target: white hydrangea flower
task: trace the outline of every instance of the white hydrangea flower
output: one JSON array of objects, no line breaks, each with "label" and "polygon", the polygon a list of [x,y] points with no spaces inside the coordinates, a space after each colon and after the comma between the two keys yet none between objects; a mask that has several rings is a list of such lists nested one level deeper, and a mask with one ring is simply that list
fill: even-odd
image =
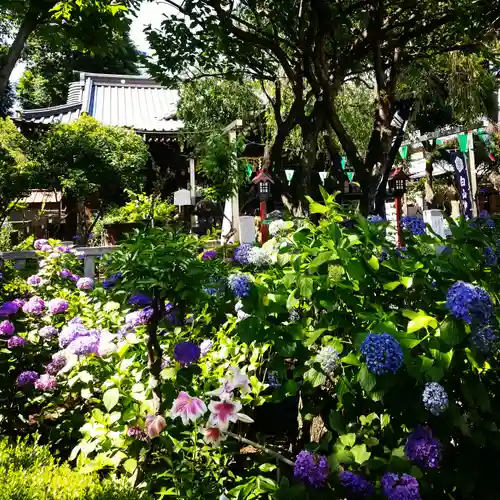
[{"label": "white hydrangea flower", "polygon": [[328,375],[332,375],[339,365],[339,353],[332,347],[328,346],[322,348],[316,357],[317,362],[321,365],[322,370]]},{"label": "white hydrangea flower", "polygon": [[274,236],[286,229],[287,225],[285,221],[282,219],[278,219],[273,221],[269,224],[269,232],[271,236]]},{"label": "white hydrangea flower", "polygon": [[249,254],[249,262],[253,265],[257,267],[265,267],[270,265],[271,261],[271,256],[268,251],[263,248],[259,247],[253,247]]},{"label": "white hydrangea flower", "polygon": [[250,314],[247,313],[242,310],[239,310],[237,313],[237,317],[238,321],[242,321],[250,317]]}]

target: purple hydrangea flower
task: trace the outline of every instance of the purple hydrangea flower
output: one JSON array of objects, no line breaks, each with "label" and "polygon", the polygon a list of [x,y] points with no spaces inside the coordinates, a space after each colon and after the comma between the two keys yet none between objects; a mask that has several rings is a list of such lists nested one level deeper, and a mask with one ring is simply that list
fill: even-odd
[{"label": "purple hydrangea flower", "polygon": [[339,480],[342,486],[347,490],[354,496],[358,498],[368,498],[374,495],[374,489],[373,485],[361,476],[349,471],[344,471],[339,474]]},{"label": "purple hydrangea flower", "polygon": [[12,299],[12,304],[17,307],[18,310],[22,308],[26,302],[26,300],[21,298],[17,298],[13,300]]},{"label": "purple hydrangea flower", "polygon": [[69,324],[83,324],[83,321],[81,317],[77,315],[78,316],[73,317],[68,323]]},{"label": "purple hydrangea flower", "polygon": [[41,298],[37,297],[31,297],[23,306],[23,310],[26,314],[41,315],[45,308],[45,302]]},{"label": "purple hydrangea flower", "polygon": [[168,302],[165,306],[165,318],[169,323],[173,325],[177,325],[179,322],[177,315],[177,313],[174,309],[174,308],[173,304],[169,303]]},{"label": "purple hydrangea flower", "polygon": [[57,380],[55,376],[48,374],[44,374],[40,376],[40,377],[35,383],[35,389],[43,391],[50,391],[55,389],[57,384]]},{"label": "purple hydrangea flower", "polygon": [[247,298],[250,294],[250,280],[248,276],[244,275],[234,275],[229,277],[229,286],[233,292],[236,298]]},{"label": "purple hydrangea flower", "polygon": [[478,350],[484,354],[489,354],[492,350],[496,348],[498,344],[498,338],[493,331],[492,327],[486,326],[482,326],[475,329],[472,334],[471,338],[471,342]]},{"label": "purple hydrangea flower", "polygon": [[0,307],[0,317],[8,317],[8,316],[16,314],[21,306],[17,305],[14,301],[4,302]]},{"label": "purple hydrangea flower", "polygon": [[34,241],[34,248],[37,250],[41,250],[43,246],[48,244],[48,240],[46,239],[39,239]]},{"label": "purple hydrangea flower", "polygon": [[424,390],[422,394],[422,398],[425,408],[431,413],[436,416],[440,414],[445,411],[448,406],[448,396],[445,390],[439,383],[435,382],[431,382],[426,384]]},{"label": "purple hydrangea flower", "polygon": [[488,218],[489,216],[489,214],[487,210],[481,210],[479,214],[479,217],[482,218]]},{"label": "purple hydrangea flower", "polygon": [[161,365],[161,369],[164,369],[170,367],[171,363],[171,359],[169,356],[165,356],[162,361]]},{"label": "purple hydrangea flower", "polygon": [[99,340],[97,336],[93,335],[79,337],[72,341],[67,347],[68,351],[76,355],[85,356],[93,354],[97,354],[99,345]]},{"label": "purple hydrangea flower", "polygon": [[152,299],[146,295],[142,293],[137,293],[130,298],[128,302],[131,305],[139,307],[144,307],[149,305],[152,303]]},{"label": "purple hydrangea flower", "polygon": [[78,282],[80,280],[80,276],[76,274],[71,274],[69,277],[70,280],[76,282]]},{"label": "purple hydrangea flower", "polygon": [[370,333],[363,341],[360,348],[360,352],[364,356],[368,370],[377,375],[382,375],[389,372],[394,373],[400,368],[403,362],[403,351],[398,341],[393,337],[387,333],[379,334]]},{"label": "purple hydrangea flower", "polygon": [[20,373],[18,377],[17,378],[17,386],[22,387],[26,387],[33,386],[38,379],[39,378],[39,374],[37,372],[33,371],[25,371],[21,373]]},{"label": "purple hydrangea flower", "polygon": [[201,357],[205,356],[211,350],[213,346],[213,341],[209,339],[206,339],[202,341],[200,345],[200,353]]},{"label": "purple hydrangea flower", "polygon": [[108,289],[114,287],[116,284],[118,280],[122,278],[122,274],[120,271],[119,273],[113,274],[111,277],[104,279],[102,285],[104,289]]},{"label": "purple hydrangea flower", "polygon": [[419,489],[419,485],[417,479],[410,475],[406,474],[398,475],[390,472],[386,472],[381,480],[381,484],[384,494],[388,500],[421,500]]},{"label": "purple hydrangea flower", "polygon": [[51,338],[58,335],[58,329],[52,326],[48,325],[39,330],[38,334],[39,332],[40,337],[45,338]]},{"label": "purple hydrangea flower", "polygon": [[9,336],[13,335],[15,331],[15,327],[13,323],[7,320],[5,320],[0,323],[0,336]]},{"label": "purple hydrangea flower", "polygon": [[77,288],[81,290],[92,290],[94,285],[93,278],[84,277],[79,279],[78,280],[76,284]]},{"label": "purple hydrangea flower", "polygon": [[382,217],[378,215],[369,215],[367,218],[368,222],[371,224],[376,224],[384,222],[386,222],[386,220]]},{"label": "purple hydrangea flower", "polygon": [[249,244],[242,244],[235,248],[233,255],[233,260],[241,265],[250,265],[250,255],[253,245]]},{"label": "purple hydrangea flower", "polygon": [[199,346],[190,341],[186,341],[175,345],[174,350],[174,357],[181,365],[185,366],[198,361],[201,354],[201,350]]},{"label": "purple hydrangea flower", "polygon": [[497,256],[495,252],[492,248],[488,247],[487,247],[485,248],[484,249],[484,256],[485,264],[490,267],[495,267],[497,264],[497,260],[498,262]]},{"label": "purple hydrangea flower", "polygon": [[17,336],[13,336],[8,340],[7,344],[8,348],[16,348],[24,346],[26,344],[26,340],[24,338]]},{"label": "purple hydrangea flower", "polygon": [[149,307],[144,308],[144,309],[132,312],[126,315],[125,320],[126,326],[131,327],[135,327],[147,324],[153,313],[153,308]]},{"label": "purple hydrangea flower", "polygon": [[52,356],[52,360],[46,367],[46,373],[52,375],[56,375],[66,366],[67,360],[65,354],[61,352],[56,353]]},{"label": "purple hydrangea flower", "polygon": [[89,331],[87,329],[84,325],[77,323],[70,323],[61,330],[59,337],[59,345],[61,348],[65,348],[72,342],[77,338],[90,335]]},{"label": "purple hydrangea flower", "polygon": [[202,256],[202,260],[213,260],[217,258],[217,254],[216,250],[207,250],[203,252]]},{"label": "purple hydrangea flower", "polygon": [[469,324],[474,320],[483,324],[487,323],[491,316],[493,308],[491,298],[485,290],[477,286],[461,281],[459,281],[450,287],[447,293],[446,307],[456,319],[462,320]]},{"label": "purple hydrangea flower", "polygon": [[408,437],[405,448],[405,453],[408,458],[420,467],[427,468],[435,468],[439,466],[441,455],[441,445],[438,439],[433,438],[432,431],[427,427],[419,425],[414,430]]},{"label": "purple hydrangea flower", "polygon": [[214,288],[208,287],[203,289],[205,293],[207,293],[209,295],[215,295],[217,294],[217,290]]},{"label": "purple hydrangea flower", "polygon": [[47,253],[53,252],[52,251],[52,247],[48,244],[46,244],[41,246],[40,251]]},{"label": "purple hydrangea flower", "polygon": [[148,441],[149,439],[146,433],[140,428],[141,427],[137,425],[128,429],[127,430],[127,436],[136,439],[140,441]]},{"label": "purple hydrangea flower", "polygon": [[406,216],[401,219],[401,227],[416,236],[420,235],[424,235],[426,231],[426,224],[421,218],[414,216]]},{"label": "purple hydrangea flower", "polygon": [[28,284],[33,286],[36,287],[40,286],[42,282],[42,278],[40,276],[36,275],[31,275],[33,276],[28,277],[27,282]]},{"label": "purple hydrangea flower", "polygon": [[303,450],[297,455],[294,467],[294,477],[300,480],[309,486],[315,488],[322,488],[326,482],[330,472],[330,468],[326,457],[322,456],[317,457],[309,451]]},{"label": "purple hydrangea flower", "polygon": [[67,246],[59,246],[55,247],[55,249],[56,252],[65,253],[69,253],[71,252],[71,248]]},{"label": "purple hydrangea flower", "polygon": [[48,309],[50,314],[54,315],[57,314],[61,314],[66,312],[69,306],[68,302],[64,299],[60,298],[55,298],[51,300],[50,300],[48,304]]},{"label": "purple hydrangea flower", "polygon": [[68,269],[64,268],[59,273],[60,277],[63,278],[70,278],[72,276],[72,272]]}]

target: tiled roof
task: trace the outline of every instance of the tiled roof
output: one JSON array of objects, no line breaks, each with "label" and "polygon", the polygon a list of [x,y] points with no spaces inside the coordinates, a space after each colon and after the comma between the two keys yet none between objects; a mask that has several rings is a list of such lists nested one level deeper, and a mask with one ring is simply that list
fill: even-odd
[{"label": "tiled roof", "polygon": [[107,125],[122,126],[131,128],[138,132],[172,133],[182,129],[182,121],[171,119],[175,115],[178,98],[177,92],[158,85],[155,81],[147,77],[124,75],[105,75],[90,73],[80,73],[80,82],[75,82],[70,85],[67,105],[35,110],[27,110],[22,113],[22,120],[27,122],[47,124],[56,123],[69,123],[77,119],[83,111]]},{"label": "tiled roof", "polygon": [[20,200],[20,204],[51,203],[59,203],[62,198],[62,193],[58,192],[42,190],[32,190],[27,197]]}]

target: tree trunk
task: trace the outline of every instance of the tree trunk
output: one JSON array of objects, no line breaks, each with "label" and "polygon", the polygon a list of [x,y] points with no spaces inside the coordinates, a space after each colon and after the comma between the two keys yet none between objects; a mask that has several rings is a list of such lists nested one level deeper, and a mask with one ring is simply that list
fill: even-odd
[{"label": "tree trunk", "polygon": [[434,208],[434,202],[433,179],[433,168],[432,159],[426,161],[426,166],[425,189],[425,199],[426,209],[430,209]]},{"label": "tree trunk", "polygon": [[14,68],[21,56],[28,38],[38,25],[40,18],[30,10],[28,10],[10,47],[6,55],[0,68],[0,96],[3,96],[6,92],[10,77]]}]

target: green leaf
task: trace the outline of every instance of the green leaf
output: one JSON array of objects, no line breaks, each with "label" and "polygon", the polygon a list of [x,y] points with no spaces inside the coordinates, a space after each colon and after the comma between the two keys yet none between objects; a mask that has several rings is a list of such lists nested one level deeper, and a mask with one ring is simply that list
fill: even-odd
[{"label": "green leaf", "polygon": [[332,260],[336,257],[336,252],[331,251],[327,251],[321,253],[311,261],[310,265],[309,265],[312,271],[314,271],[319,267],[324,264]]},{"label": "green leaf", "polygon": [[300,303],[298,299],[296,298],[295,297],[295,291],[297,290],[292,290],[288,297],[286,306],[288,310],[291,310],[299,306]]},{"label": "green leaf", "polygon": [[352,280],[359,281],[363,280],[365,276],[365,271],[364,267],[361,262],[352,260],[348,262],[347,263],[345,267],[347,272]]},{"label": "green leaf", "polygon": [[342,358],[341,359],[342,364],[343,363],[357,366],[361,364],[361,363],[358,357],[353,353],[349,353],[348,355]]},{"label": "green leaf", "polygon": [[356,434],[354,433],[348,433],[350,434],[346,434],[339,436],[339,438],[342,444],[347,447],[353,447],[356,441]]},{"label": "green leaf", "polygon": [[311,383],[313,387],[317,387],[323,384],[326,380],[326,376],[322,373],[319,372],[313,368],[310,369],[304,373],[304,380],[305,380]]},{"label": "green leaf", "polygon": [[341,414],[339,412],[332,410],[329,415],[329,424],[330,428],[334,430],[339,433],[339,434],[344,432],[345,430],[345,426],[343,423]]},{"label": "green leaf", "polygon": [[103,403],[109,413],[114,407],[115,407],[119,400],[120,394],[118,389],[116,388],[111,388],[106,391],[103,396]]},{"label": "green leaf", "polygon": [[135,459],[129,458],[131,459],[126,460],[123,465],[124,469],[130,474],[133,474],[137,467],[137,462]]},{"label": "green leaf", "polygon": [[310,335],[305,343],[305,345],[310,346],[316,342],[316,340],[327,330],[324,328],[320,328],[322,329],[318,329],[312,332],[312,334]]},{"label": "green leaf", "polygon": [[389,282],[384,284],[383,287],[386,290],[392,291],[393,290],[399,286],[400,286],[401,283],[398,281],[392,281],[394,282]]},{"label": "green leaf", "polygon": [[367,262],[370,267],[376,271],[378,271],[380,266],[378,258],[372,255],[372,256]]},{"label": "green leaf", "polygon": [[372,453],[368,452],[365,444],[361,444],[353,447],[350,450],[354,458],[355,462],[359,464],[363,464],[365,462],[370,458],[371,454]]},{"label": "green leaf", "polygon": [[413,277],[401,277],[401,279],[400,281],[407,289],[411,287],[413,283]]},{"label": "green leaf", "polygon": [[451,318],[447,318],[440,324],[440,335],[441,339],[449,345],[454,346],[460,343],[465,339],[466,335],[465,329],[463,324]]},{"label": "green leaf", "polygon": [[365,364],[363,365],[360,370],[358,374],[358,381],[363,389],[368,393],[372,391],[376,384],[376,376],[369,371]]},{"label": "green leaf", "polygon": [[276,465],[267,463],[265,463],[259,466],[259,470],[263,472],[270,472],[276,469]]},{"label": "green leaf", "polygon": [[409,321],[407,329],[408,333],[412,333],[417,331],[423,328],[430,326],[435,329],[438,324],[436,319],[430,316],[426,315],[424,314],[420,315]]},{"label": "green leaf", "polygon": [[312,296],[314,283],[312,278],[304,276],[302,276],[299,280],[298,287],[300,295],[305,298],[309,298]]},{"label": "green leaf", "polygon": [[310,203],[309,208],[310,213],[325,214],[328,210],[326,206],[314,201]]}]

